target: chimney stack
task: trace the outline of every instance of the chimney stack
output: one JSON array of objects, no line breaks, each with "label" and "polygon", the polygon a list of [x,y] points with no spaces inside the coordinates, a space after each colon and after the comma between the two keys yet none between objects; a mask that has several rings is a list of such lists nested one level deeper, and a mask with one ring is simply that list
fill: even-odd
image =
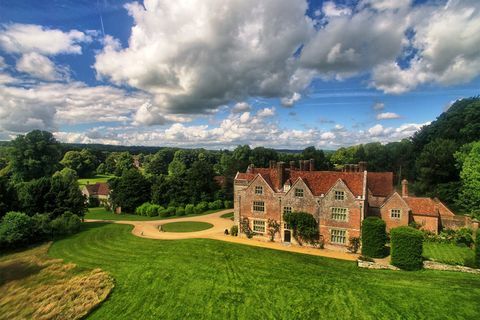
[{"label": "chimney stack", "polygon": [[303,164],[303,160],[299,160],[299,169],[300,171],[304,171]]},{"label": "chimney stack", "polygon": [[402,197],[408,197],[408,182],[405,178],[403,181],[402,179]]},{"label": "chimney stack", "polygon": [[363,172],[367,170],[367,162],[363,161],[362,161],[358,163],[360,173],[361,172]]},{"label": "chimney stack", "polygon": [[315,171],[315,166],[314,159],[310,159],[309,162],[309,171]]},{"label": "chimney stack", "polygon": [[295,169],[295,161],[290,161],[289,163],[290,167],[290,171],[294,171]]},{"label": "chimney stack", "polygon": [[252,173],[253,175],[254,171],[254,164],[250,164],[247,168],[246,174],[247,173]]},{"label": "chimney stack", "polygon": [[282,189],[283,188],[283,184],[285,180],[285,163],[283,162],[278,162],[277,165],[277,180],[278,178],[277,185],[278,189]]}]

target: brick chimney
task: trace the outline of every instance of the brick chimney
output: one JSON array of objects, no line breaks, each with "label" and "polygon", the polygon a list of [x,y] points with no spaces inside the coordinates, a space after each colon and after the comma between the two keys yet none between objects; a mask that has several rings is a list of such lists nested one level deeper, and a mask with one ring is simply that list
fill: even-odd
[{"label": "brick chimney", "polygon": [[367,170],[367,162],[363,161],[362,161],[358,163],[360,173],[361,172],[363,172]]},{"label": "brick chimney", "polygon": [[310,159],[309,162],[309,171],[315,171],[315,166],[314,159]]},{"label": "brick chimney", "polygon": [[283,188],[283,184],[285,180],[285,163],[283,162],[278,162],[277,165],[277,186],[279,189]]},{"label": "brick chimney", "polygon": [[254,171],[254,164],[250,164],[247,168],[246,174],[247,173],[252,173],[253,175]]},{"label": "brick chimney", "polygon": [[294,171],[295,169],[295,161],[291,161],[289,162],[290,170],[290,171]]},{"label": "brick chimney", "polygon": [[403,181],[402,179],[402,197],[408,197],[408,182],[405,178]]},{"label": "brick chimney", "polygon": [[304,170],[303,165],[303,160],[299,160],[299,170],[302,171]]}]

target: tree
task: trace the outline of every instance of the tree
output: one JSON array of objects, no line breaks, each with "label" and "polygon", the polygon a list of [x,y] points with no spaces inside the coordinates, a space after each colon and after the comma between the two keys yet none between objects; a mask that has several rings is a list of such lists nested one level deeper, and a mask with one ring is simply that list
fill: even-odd
[{"label": "tree", "polygon": [[164,174],[168,174],[168,168],[170,163],[173,159],[173,151],[170,149],[163,149],[154,154],[148,161],[145,165],[145,173],[157,175]]},{"label": "tree", "polygon": [[52,220],[68,211],[79,217],[83,217],[87,209],[86,199],[80,190],[75,170],[66,168],[54,174],[51,180],[51,186],[49,194],[47,194],[47,198],[52,198],[54,199],[52,207],[46,207],[46,211],[50,213]]},{"label": "tree", "polygon": [[319,237],[318,224],[314,217],[310,214],[305,212],[294,212],[290,213],[284,213],[284,220],[289,226],[293,231],[293,236],[301,246],[304,241],[308,243],[313,244],[318,241]]},{"label": "tree", "polygon": [[63,158],[60,163],[65,167],[75,170],[79,178],[86,178],[91,177],[95,174],[95,170],[97,166],[97,160],[95,156],[92,152],[87,149],[84,149],[80,151],[70,151],[66,152]]},{"label": "tree", "polygon": [[11,166],[13,177],[16,181],[26,181],[52,175],[57,170],[59,161],[61,157],[61,152],[60,145],[50,132],[37,130],[34,130],[25,135],[20,135],[11,142],[12,147],[10,155],[11,161]]},{"label": "tree", "polygon": [[315,169],[318,170],[327,170],[329,166],[326,160],[324,152],[321,150],[316,150],[315,146],[311,146],[309,147],[308,147],[302,151],[302,158],[306,160],[313,159],[314,159],[315,165]]},{"label": "tree", "polygon": [[257,147],[252,150],[251,149],[251,154],[249,158],[253,164],[257,167],[268,167],[270,159],[271,160],[276,160],[278,159],[278,155],[276,151],[275,150],[262,147]]},{"label": "tree", "polygon": [[0,177],[0,218],[8,212],[16,209],[17,203],[17,196],[16,191],[14,187],[10,182],[7,177]]},{"label": "tree", "polygon": [[113,174],[117,176],[121,176],[124,171],[133,168],[133,162],[134,162],[133,158],[129,152],[113,152],[105,159],[105,172],[108,173]]},{"label": "tree", "polygon": [[211,200],[213,194],[217,191],[219,187],[213,179],[214,175],[213,166],[209,163],[205,161],[197,160],[192,164],[191,168],[186,171],[185,178],[185,186],[184,186],[186,193],[190,196],[189,202],[196,203],[202,200]]},{"label": "tree", "polygon": [[141,204],[150,200],[150,195],[151,187],[149,182],[137,169],[130,169],[125,171],[119,178],[115,178],[109,181],[109,185],[111,192],[111,200],[114,206],[120,206],[124,212],[134,213],[136,208],[141,205]]},{"label": "tree", "polygon": [[480,219],[480,140],[462,147],[463,148],[454,155],[461,168],[460,174],[461,184],[458,204],[462,206],[464,210]]}]

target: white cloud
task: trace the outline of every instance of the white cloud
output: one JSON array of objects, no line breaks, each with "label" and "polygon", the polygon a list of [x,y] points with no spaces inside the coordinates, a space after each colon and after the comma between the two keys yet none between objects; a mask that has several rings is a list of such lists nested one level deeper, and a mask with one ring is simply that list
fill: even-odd
[{"label": "white cloud", "polygon": [[32,77],[49,81],[65,79],[69,77],[69,72],[68,68],[64,67],[58,67],[48,58],[42,55],[35,52],[23,54],[19,60],[17,60],[16,67],[18,71],[30,74]]},{"label": "white cloud", "polygon": [[38,25],[28,24],[7,24],[0,27],[0,48],[9,53],[23,53],[36,52],[45,55],[54,55],[62,53],[77,54],[81,54],[81,48],[80,43],[84,42],[88,42],[92,40],[90,36],[78,30],[73,30],[66,32],[56,29],[50,29]]},{"label": "white cloud", "polygon": [[292,93],[291,87],[303,80],[302,76],[291,79],[296,69],[292,57],[295,52],[308,38],[312,30],[311,22],[305,15],[307,5],[306,1],[277,0],[256,1],[250,0],[226,2],[218,0],[207,1],[199,0],[188,1],[184,0],[163,2],[151,0],[145,0],[143,6],[134,2],[126,6],[134,21],[128,48],[120,48],[119,43],[112,40],[107,41],[104,49],[96,57],[95,68],[99,77],[106,78],[118,84],[126,84],[151,93],[155,98],[155,108],[151,112],[166,113],[200,113],[235,100],[240,101],[249,96],[261,96],[265,97],[284,96]]},{"label": "white cloud", "polygon": [[241,103],[236,103],[233,107],[231,111],[233,113],[240,113],[244,112],[249,111],[252,109],[250,104],[249,104],[245,102],[239,102]]},{"label": "white cloud", "polygon": [[385,104],[381,102],[377,102],[373,105],[373,109],[376,111],[379,111],[384,109],[385,108]]},{"label": "white cloud", "polygon": [[395,113],[391,112],[385,112],[377,114],[376,119],[379,120],[393,119],[397,119],[401,118],[401,116]]},{"label": "white cloud", "polygon": [[350,8],[341,6],[337,6],[333,1],[328,1],[323,3],[322,11],[323,11],[326,16],[334,17],[335,16],[350,15],[352,11],[351,10]]},{"label": "white cloud", "polygon": [[275,111],[276,112],[274,107],[270,107],[272,108],[265,108],[257,112],[257,116],[262,117],[271,117],[275,115]]},{"label": "white cloud", "polygon": [[362,4],[371,6],[373,8],[381,11],[386,10],[404,9],[409,7],[411,5],[412,1],[413,0],[363,0]]},{"label": "white cloud", "polygon": [[285,107],[292,107],[295,103],[301,99],[301,94],[295,92],[289,97],[285,97],[281,98],[281,104]]}]

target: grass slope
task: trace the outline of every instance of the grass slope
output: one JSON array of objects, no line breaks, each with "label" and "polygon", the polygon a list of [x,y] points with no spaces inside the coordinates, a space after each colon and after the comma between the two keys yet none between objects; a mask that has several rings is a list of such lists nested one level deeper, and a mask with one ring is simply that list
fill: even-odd
[{"label": "grass slope", "polygon": [[480,313],[480,277],[469,274],[435,271],[399,272],[376,270],[360,269],[352,262],[278,251],[205,239],[165,241],[138,238],[131,234],[131,226],[95,223],[85,226],[86,230],[69,238],[54,243],[48,253],[53,257],[62,258],[88,268],[100,268],[112,274],[116,281],[116,286],[109,299],[90,315],[89,319],[325,319],[469,319],[475,319]]},{"label": "grass slope", "polygon": [[221,218],[230,219],[230,220],[234,220],[234,213],[232,212],[228,212],[230,213],[226,213],[222,215],[221,214]]},{"label": "grass slope", "polygon": [[[144,221],[161,220],[179,218],[179,216],[164,217],[156,216],[152,217],[135,215],[126,213],[118,214],[114,214],[112,211],[108,211],[103,208],[90,208],[86,214],[84,219],[107,220],[114,220],[137,221]],[[225,209],[218,210],[208,210],[200,214],[196,214],[181,216],[182,217],[190,217],[208,214],[220,211]]]},{"label": "grass slope", "polygon": [[109,179],[115,177],[112,175],[102,175],[98,174],[93,177],[89,178],[79,179],[78,180],[79,185],[82,186],[87,184],[87,182],[90,184],[94,184],[98,182],[107,182]]},{"label": "grass slope", "polygon": [[213,226],[212,224],[204,222],[188,221],[183,221],[181,222],[175,222],[163,224],[162,227],[163,231],[168,232],[192,232],[204,230],[212,228]]},{"label": "grass slope", "polygon": [[65,264],[62,260],[49,258],[47,254],[49,245],[45,244],[23,252],[1,256],[0,261],[0,319],[80,319],[105,299],[114,285],[113,279],[106,273],[99,269],[87,270],[77,267],[74,263]]},{"label": "grass slope", "polygon": [[474,262],[474,251],[467,247],[461,247],[454,244],[432,243],[428,242],[424,242],[423,247],[423,256],[428,259],[437,261],[443,263],[455,265],[473,266]]}]

